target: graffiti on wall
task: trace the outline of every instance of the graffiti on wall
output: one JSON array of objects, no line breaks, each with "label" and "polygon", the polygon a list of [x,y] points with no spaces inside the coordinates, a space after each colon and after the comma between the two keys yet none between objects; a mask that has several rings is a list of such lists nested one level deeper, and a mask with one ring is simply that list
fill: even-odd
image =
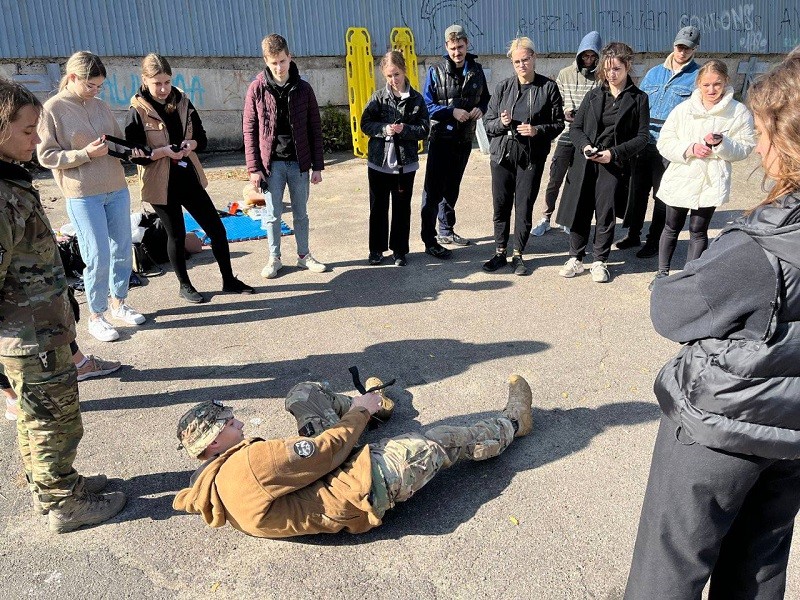
[{"label": "graffiti on wall", "polygon": [[[141,83],[139,75],[134,73],[124,74],[110,73],[104,84],[99,97],[115,109],[122,109],[129,106],[130,100],[139,88]],[[198,108],[202,108],[204,104],[204,94],[205,90],[200,76],[194,76],[188,77],[178,72],[173,75],[172,84],[184,91],[192,103]]]},{"label": "graffiti on wall", "polygon": [[702,34],[707,35],[722,31],[730,31],[736,34],[735,43],[738,43],[738,49],[745,52],[766,52],[768,40],[763,30],[763,17],[755,12],[755,6],[751,4],[742,4],[720,10],[698,14],[681,14],[679,22],[680,26],[692,25],[698,28]]},{"label": "graffiti on wall", "polygon": [[790,50],[800,45],[800,7],[796,7],[790,8],[785,8],[780,15],[779,27],[777,35],[785,50]]}]

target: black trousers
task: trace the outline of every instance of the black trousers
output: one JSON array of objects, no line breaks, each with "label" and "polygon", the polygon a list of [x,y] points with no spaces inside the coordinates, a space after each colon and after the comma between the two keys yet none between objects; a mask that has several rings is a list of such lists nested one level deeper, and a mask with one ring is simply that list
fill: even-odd
[{"label": "black trousers", "polygon": [[[410,218],[411,214],[411,200],[413,192],[413,185],[416,171],[399,174],[389,174],[368,168],[368,175],[370,204],[369,227],[369,253],[383,253],[387,248],[397,255],[406,255],[409,250]],[[389,224],[389,213],[390,197],[392,206],[391,231]]]},{"label": "black trousers", "polygon": [[699,600],[706,581],[711,580],[709,600],[776,600],[784,597],[786,573],[795,516],[800,508],[800,460],[777,460],[713,450],[696,443],[672,421],[662,416],[657,438],[624,600]]},{"label": "black trousers", "polygon": [[[665,226],[659,242],[659,271],[669,271],[672,257],[676,248],[678,235],[683,228],[689,212],[689,208],[678,208],[667,205],[666,210]],[[690,240],[687,258],[687,262],[698,258],[708,246],[708,231],[712,217],[715,211],[715,207],[706,207],[691,210],[690,225]]]},{"label": "black trousers", "polygon": [[544,217],[549,220],[554,212],[556,203],[560,189],[570,166],[572,165],[574,154],[574,146],[570,144],[557,143],[551,162],[549,174],[549,178],[545,193],[545,205]]},{"label": "black trousers", "polygon": [[466,141],[433,139],[429,142],[428,155],[421,209],[421,238],[427,248],[436,242],[436,223],[438,217],[438,230],[441,235],[452,235],[456,220],[455,207],[459,195],[461,182],[472,148],[471,140]]},{"label": "black trousers", "polygon": [[167,247],[170,263],[178,279],[181,284],[191,284],[186,267],[185,242],[186,233],[182,207],[193,217],[210,238],[212,250],[224,282],[233,278],[229,247],[225,230],[219,215],[206,191],[198,184],[182,187],[169,185],[167,205],[153,205],[153,209],[164,225],[168,236],[168,243]]},{"label": "black trousers", "polygon": [[520,253],[524,252],[532,226],[532,215],[534,203],[538,194],[544,169],[545,157],[532,162],[529,168],[523,168],[515,164],[511,164],[504,160],[500,164],[490,163],[492,180],[494,237],[497,250],[506,250],[508,246],[512,208],[515,214],[514,229],[514,249]]},{"label": "black trousers", "polygon": [[594,261],[607,261],[614,239],[615,219],[615,195],[623,173],[611,164],[601,164],[588,160],[576,213],[570,232],[570,256],[583,260],[585,256],[591,230],[592,215],[595,217],[595,232],[593,244]]},{"label": "black trousers", "polygon": [[661,181],[669,162],[660,155],[655,144],[650,143],[638,156],[636,166],[631,175],[631,182],[633,198],[632,214],[628,221],[630,237],[640,237],[643,226],[651,189],[653,191],[654,207],[650,225],[645,242],[650,245],[658,245],[664,227],[666,206],[657,196]]}]

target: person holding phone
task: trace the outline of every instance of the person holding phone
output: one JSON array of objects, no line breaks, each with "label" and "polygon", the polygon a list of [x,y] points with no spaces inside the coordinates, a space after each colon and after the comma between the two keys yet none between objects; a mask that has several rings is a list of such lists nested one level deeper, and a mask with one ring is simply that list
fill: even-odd
[{"label": "person holding phone", "polygon": [[690,237],[687,262],[698,258],[708,246],[708,229],[716,208],[726,203],[730,197],[731,163],[748,157],[755,145],[752,116],[746,106],[733,99],[734,91],[730,84],[727,66],[716,58],[705,63],[698,71],[696,88],[689,99],[681,103],[671,112],[663,126],[657,144],[658,152],[670,162],[661,182],[659,194],[666,207],[666,219],[659,243],[659,263],[656,279],[668,276],[672,257],[676,247],[678,235],[689,216]]},{"label": "person holding phone", "polygon": [[567,183],[556,218],[557,222],[570,228],[570,258],[558,273],[565,278],[571,278],[585,271],[583,260],[589,240],[592,218],[595,217],[594,260],[590,268],[592,280],[599,283],[609,282],[610,278],[607,263],[613,241],[615,224],[615,200],[629,171],[629,160],[646,147],[648,141],[649,105],[648,98],[633,82],[629,75],[633,60],[633,51],[626,43],[612,42],[601,51],[599,77],[601,84],[586,95],[579,108],[570,129],[570,136],[575,147],[575,159],[567,174]]},{"label": "person holding phone", "polygon": [[172,86],[172,71],[167,59],[153,52],[144,58],[141,64],[142,86],[131,100],[125,128],[125,139],[134,144],[145,145],[152,149],[148,158],[140,147],[132,149],[132,155],[137,162],[142,190],[142,201],[150,203],[164,225],[168,236],[167,249],[170,263],[180,284],[179,295],[189,303],[202,303],[207,299],[194,288],[188,276],[185,254],[185,226],[182,207],[186,209],[210,238],[212,250],[222,277],[222,291],[227,293],[252,294],[255,290],[234,276],[231,263],[229,246],[226,233],[218,212],[205,189],[207,182],[196,152],[205,148],[207,141],[206,134],[199,116],[191,101],[181,90]]},{"label": "person holding phone", "polygon": [[67,200],[67,213],[76,230],[82,259],[86,265],[83,274],[87,301],[89,309],[88,332],[100,341],[113,341],[119,338],[119,331],[105,319],[110,297],[110,317],[128,325],[139,325],[146,319],[126,303],[132,266],[132,247],[130,217],[130,196],[120,159],[110,156],[103,135],[122,136],[121,130],[108,105],[97,97],[107,76],[106,68],[99,57],[89,51],[80,51],[70,57],[57,94],[46,102],[40,125],[40,142],[37,149],[39,163],[52,171],[55,181]]}]

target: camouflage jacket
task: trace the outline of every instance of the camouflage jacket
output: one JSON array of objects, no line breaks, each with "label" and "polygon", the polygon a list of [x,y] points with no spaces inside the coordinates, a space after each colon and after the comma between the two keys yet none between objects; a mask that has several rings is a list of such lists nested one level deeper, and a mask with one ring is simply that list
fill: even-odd
[{"label": "camouflage jacket", "polygon": [[48,351],[67,344],[75,339],[74,319],[68,298],[66,277],[51,228],[29,174],[24,168],[0,160],[0,356],[26,356]]}]

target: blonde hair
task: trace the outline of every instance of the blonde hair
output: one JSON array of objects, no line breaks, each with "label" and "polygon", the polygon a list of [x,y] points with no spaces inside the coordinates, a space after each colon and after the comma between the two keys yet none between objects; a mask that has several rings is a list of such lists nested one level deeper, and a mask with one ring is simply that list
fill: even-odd
[{"label": "blonde hair", "polygon": [[778,166],[775,184],[761,204],[765,205],[771,203],[781,196],[800,190],[800,53],[793,52],[779,65],[761,77],[749,88],[747,104],[758,119],[763,130],[777,154]]},{"label": "blonde hair", "polygon": [[88,80],[97,77],[107,78],[107,72],[103,63],[99,57],[91,52],[87,51],[78,51],[69,58],[65,66],[65,74],[60,81],[59,86],[59,90],[63,90],[67,85],[70,75],[74,75],[81,80]]},{"label": "blonde hair", "polygon": [[390,65],[395,66],[403,72],[404,74],[407,73],[406,63],[403,54],[399,51],[395,50],[391,50],[384,55],[381,59],[379,66],[382,73],[386,67]]},{"label": "blonde hair", "polygon": [[634,52],[630,46],[622,42],[614,42],[607,44],[602,50],[598,61],[597,80],[601,83],[606,83],[605,65],[614,58],[624,65],[629,74],[632,69]]},{"label": "blonde hair", "polygon": [[[161,74],[172,76],[172,71],[171,66],[165,57],[156,53],[150,53],[143,58],[141,65],[141,74],[143,81],[143,87],[147,88],[144,82],[144,77],[151,78]],[[170,113],[176,110],[179,95],[174,86],[165,102],[165,112]]]},{"label": "blonde hair", "polygon": [[723,77],[726,83],[730,80],[729,72],[726,63],[716,59],[711,59],[704,64],[698,71],[695,85],[700,86],[700,79],[709,72],[717,74]]},{"label": "blonde hair", "polygon": [[4,143],[8,138],[8,128],[16,119],[20,110],[26,106],[30,105],[40,111],[42,106],[38,98],[29,90],[23,86],[12,81],[0,78],[0,143]]},{"label": "blonde hair", "polygon": [[509,46],[507,52],[507,57],[511,58],[512,54],[515,50],[522,49],[528,50],[531,54],[536,55],[535,48],[533,41],[527,37],[517,37],[509,43]]}]

